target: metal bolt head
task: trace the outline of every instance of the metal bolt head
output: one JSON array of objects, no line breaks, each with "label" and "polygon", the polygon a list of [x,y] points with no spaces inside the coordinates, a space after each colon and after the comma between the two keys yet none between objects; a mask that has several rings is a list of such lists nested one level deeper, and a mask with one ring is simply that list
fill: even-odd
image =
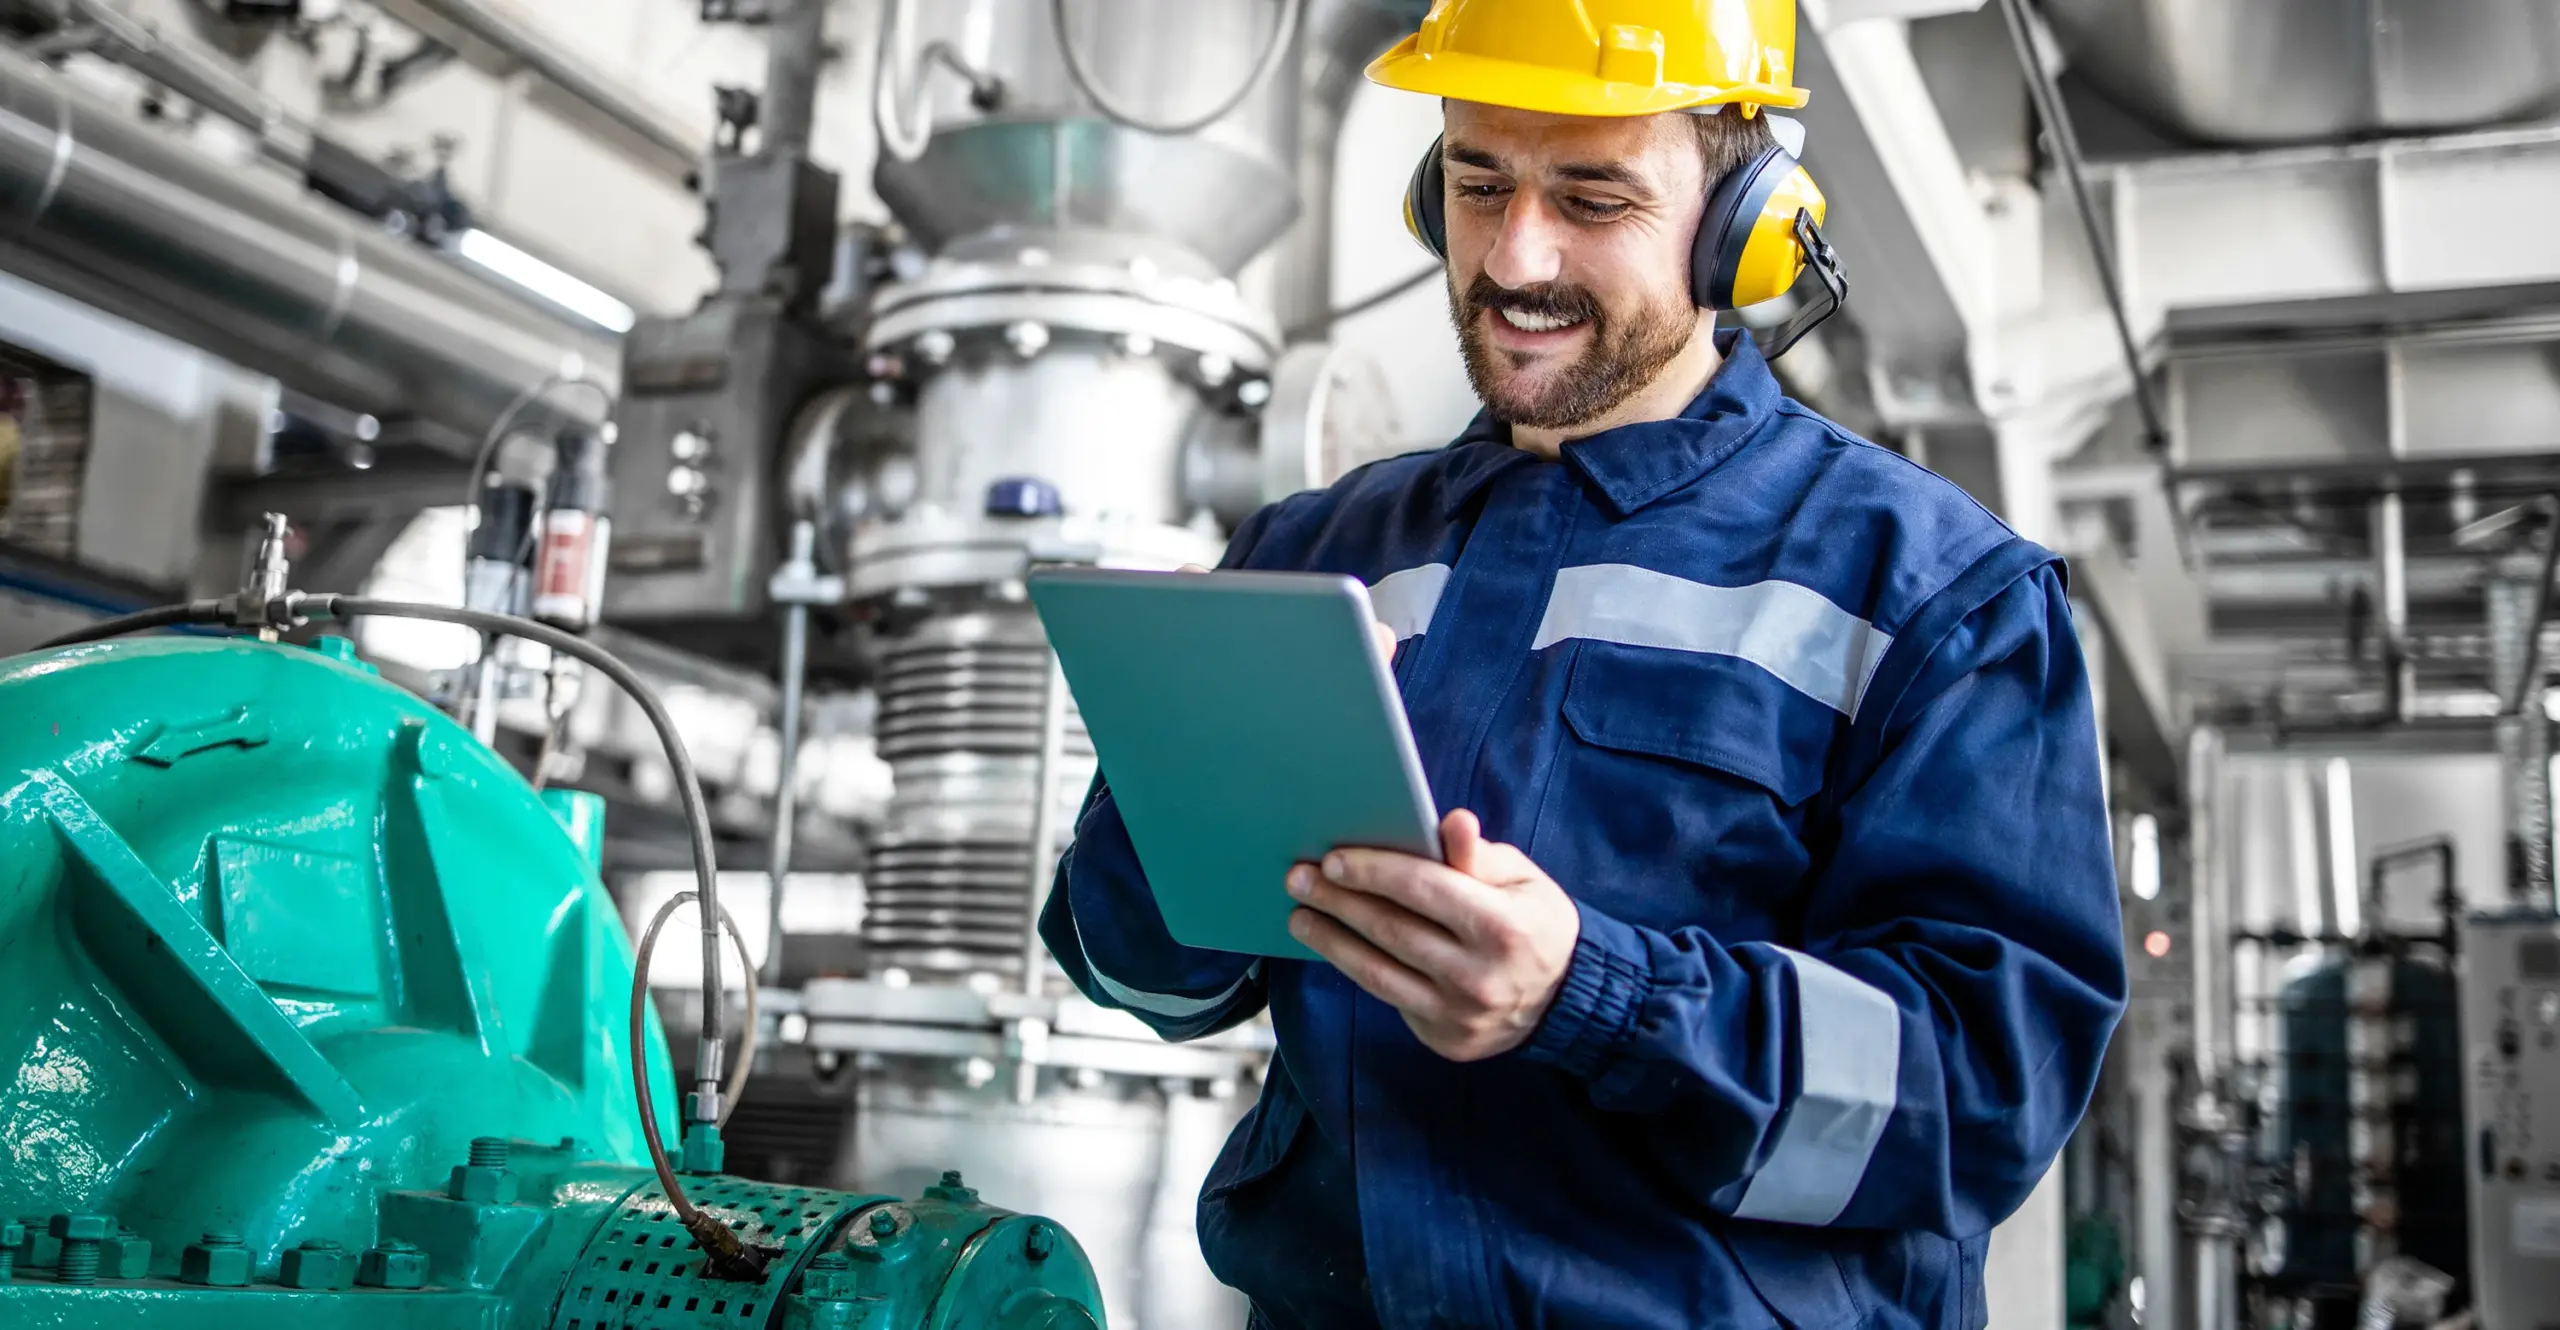
[{"label": "metal bolt head", "polygon": [[1036,321],[1024,320],[1009,325],[1004,332],[1008,344],[1017,355],[1027,359],[1036,356],[1049,345],[1051,334],[1047,326]]},{"label": "metal bolt head", "polygon": [[151,1256],[151,1243],[146,1239],[121,1226],[114,1236],[105,1241],[102,1273],[117,1279],[140,1279],[148,1276]]},{"label": "metal bolt head", "polygon": [[1196,364],[1196,371],[1199,381],[1205,386],[1214,388],[1224,384],[1234,371],[1233,361],[1223,354],[1211,352],[1201,354]]},{"label": "metal bolt head", "polygon": [[58,1213],[50,1217],[47,1230],[54,1238],[75,1241],[102,1241],[114,1235],[115,1225],[111,1217],[97,1214],[76,1214]]},{"label": "metal bolt head", "polygon": [[1050,262],[1051,256],[1046,250],[1036,247],[1027,247],[1018,253],[1017,260],[1022,267],[1044,267]]},{"label": "metal bolt head", "polygon": [[1132,358],[1144,358],[1153,355],[1156,349],[1155,339],[1150,335],[1138,331],[1122,334],[1117,340],[1117,347],[1123,354]]},{"label": "metal bolt head", "polygon": [[870,1230],[875,1237],[886,1238],[895,1236],[899,1230],[899,1223],[895,1214],[885,1209],[873,1212],[868,1222]]},{"label": "metal bolt head", "polygon": [[873,405],[884,408],[893,404],[896,399],[896,389],[890,382],[882,380],[872,382],[866,391],[867,398]]},{"label": "metal bolt head", "polygon": [[285,1252],[280,1260],[279,1281],[285,1287],[300,1289],[343,1289],[352,1282],[357,1262],[356,1254],[347,1251],[334,1240],[315,1238]]},{"label": "metal bolt head", "polygon": [[1258,408],[1264,405],[1270,400],[1272,393],[1270,382],[1262,379],[1251,379],[1238,386],[1238,400],[1247,408]]},{"label": "metal bolt head", "polygon": [[199,1241],[182,1248],[179,1277],[185,1283],[217,1287],[242,1287],[249,1282],[251,1261],[250,1255],[237,1235],[228,1233],[207,1233]]},{"label": "metal bolt head", "polygon": [[518,1180],[511,1170],[501,1167],[465,1165],[454,1166],[449,1176],[447,1194],[451,1199],[482,1204],[512,1204],[518,1195]]},{"label": "metal bolt head", "polygon": [[1024,1251],[1025,1257],[1032,1262],[1045,1261],[1056,1249],[1056,1235],[1048,1224],[1034,1221],[1026,1236]]},{"label": "metal bolt head", "polygon": [[666,479],[666,486],[669,494],[680,498],[698,495],[707,487],[707,475],[696,467],[679,465],[669,469]]},{"label": "metal bolt head", "polygon": [[914,343],[914,348],[918,356],[928,364],[938,366],[947,362],[956,349],[955,339],[950,332],[940,329],[930,329],[918,335]]},{"label": "metal bolt head", "polygon": [[860,1295],[859,1278],[852,1271],[852,1263],[842,1253],[828,1252],[813,1259],[804,1276],[800,1290],[802,1298],[824,1302],[833,1301],[848,1301]]},{"label": "metal bolt head", "polygon": [[693,462],[707,457],[711,449],[710,441],[700,434],[692,430],[684,430],[676,434],[670,441],[670,452],[678,461]]},{"label": "metal bolt head", "polygon": [[356,1278],[358,1283],[366,1286],[394,1289],[413,1289],[423,1287],[426,1281],[428,1258],[418,1247],[406,1241],[389,1239],[366,1251],[361,1258]]}]

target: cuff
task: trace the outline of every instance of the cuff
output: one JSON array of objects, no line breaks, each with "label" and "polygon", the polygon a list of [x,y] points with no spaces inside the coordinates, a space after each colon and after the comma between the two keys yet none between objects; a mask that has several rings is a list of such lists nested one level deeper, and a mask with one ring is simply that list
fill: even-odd
[{"label": "cuff", "polygon": [[1633,1032],[1642,1009],[1654,986],[1648,950],[1638,930],[1577,901],[1581,929],[1565,976],[1537,1031],[1522,1048],[1524,1056],[1586,1079],[1597,1076],[1613,1061]]}]

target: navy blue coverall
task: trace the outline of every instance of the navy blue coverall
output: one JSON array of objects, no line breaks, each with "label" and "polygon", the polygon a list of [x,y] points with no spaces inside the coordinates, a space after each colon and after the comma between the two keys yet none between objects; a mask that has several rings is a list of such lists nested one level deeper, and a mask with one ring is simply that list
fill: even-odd
[{"label": "navy blue coverall", "polygon": [[1581,933],[1559,994],[1528,1044],[1479,1063],[1448,1062],[1331,966],[1185,948],[1170,939],[1103,780],[1090,792],[1042,917],[1042,934],[1080,990],[1179,1041],[1270,1011],[1279,1052],[1259,1099],[1208,1176],[1198,1216],[1205,1257],[1275,1327],[1913,1328],[1974,1330],[1985,1323],[1981,1274],[1990,1228],[2025,1200],[2085,1111],[2127,984],[2093,705],[2057,557],[2011,531],[1951,484],[1786,399],[1747,335],[1726,334],[1727,360],[1686,413],[1565,443],[1559,463],[1508,446],[1506,428],[1481,418],[1449,448],[1383,461],[1259,511],[1235,534],[1224,564],[1358,576],[1400,640],[1393,668],[1437,803],[1478,813],[1488,837],[1517,844],[1578,902]]}]

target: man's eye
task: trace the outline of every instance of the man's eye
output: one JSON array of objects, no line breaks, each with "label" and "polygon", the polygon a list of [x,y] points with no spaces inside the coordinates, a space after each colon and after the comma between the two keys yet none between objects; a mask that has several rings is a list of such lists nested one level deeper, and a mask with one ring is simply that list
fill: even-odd
[{"label": "man's eye", "polygon": [[1499,185],[1475,184],[1460,184],[1455,187],[1461,197],[1473,199],[1490,199],[1498,196],[1505,192],[1506,187]]},{"label": "man's eye", "polygon": [[1629,210],[1632,205],[1624,202],[1607,201],[1577,198],[1570,200],[1570,205],[1583,216],[1597,220],[1607,220],[1618,216]]}]

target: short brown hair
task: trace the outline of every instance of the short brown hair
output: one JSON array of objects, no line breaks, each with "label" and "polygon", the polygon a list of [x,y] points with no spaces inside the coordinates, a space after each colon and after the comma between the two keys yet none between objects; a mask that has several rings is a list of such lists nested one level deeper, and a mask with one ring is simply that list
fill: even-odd
[{"label": "short brown hair", "polygon": [[1710,192],[1731,172],[1757,159],[1763,153],[1777,144],[1765,114],[1756,114],[1746,119],[1737,107],[1728,107],[1715,114],[1692,114],[1688,116],[1703,157],[1706,179]]}]

